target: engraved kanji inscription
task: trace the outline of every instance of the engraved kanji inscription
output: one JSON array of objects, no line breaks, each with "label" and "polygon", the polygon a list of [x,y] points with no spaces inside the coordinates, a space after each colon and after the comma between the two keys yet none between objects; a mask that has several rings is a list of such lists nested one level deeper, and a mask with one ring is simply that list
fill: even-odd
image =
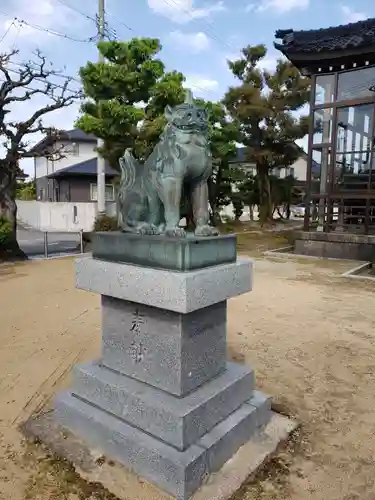
[{"label": "engraved kanji inscription", "polygon": [[137,364],[142,362],[144,358],[145,352],[146,354],[146,349],[142,343],[142,342],[137,343],[133,341],[131,344],[129,349],[129,353],[135,363]]},{"label": "engraved kanji inscription", "polygon": [[136,333],[140,333],[140,328],[144,321],[143,315],[140,313],[138,309],[136,309],[132,320],[132,325],[130,331]]},{"label": "engraved kanji inscription", "polygon": [[[143,361],[146,349],[142,342],[138,342],[137,340],[133,340],[128,350],[131,357],[136,364],[140,363]],[[137,307],[133,316],[132,320],[132,324],[130,330],[135,336],[141,333],[141,327],[144,323],[144,318],[142,314]]]}]

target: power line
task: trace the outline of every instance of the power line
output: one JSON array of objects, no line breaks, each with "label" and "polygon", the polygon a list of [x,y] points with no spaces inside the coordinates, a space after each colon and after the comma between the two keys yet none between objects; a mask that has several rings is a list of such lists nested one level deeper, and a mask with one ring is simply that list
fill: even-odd
[{"label": "power line", "polygon": [[117,17],[110,13],[109,13],[107,9],[106,8],[105,13],[106,15],[114,19],[120,24],[124,26],[124,27],[130,31],[134,32],[135,30],[131,27],[122,21],[120,21]]},{"label": "power line", "polygon": [[[79,14],[85,18],[95,23],[95,24],[98,30],[99,19],[97,14],[95,17],[89,15],[76,8],[62,0],[57,0],[57,2],[69,9]],[[113,29],[105,22],[104,25],[104,30],[105,36],[106,34],[109,39],[111,39],[112,34],[116,31]],[[123,23],[122,24],[131,30],[132,29]]]},{"label": "power line", "polygon": [[[36,77],[32,80],[38,81],[50,86],[53,89],[59,88],[70,92],[73,94],[77,94],[78,93],[80,89],[71,89],[65,85],[61,85],[50,82],[40,77]],[[22,72],[7,68],[6,71],[19,75],[22,75]],[[28,90],[38,90],[42,91],[42,89],[33,89],[22,85],[21,89],[22,88],[26,88]],[[52,75],[55,76],[57,75]]]},{"label": "power line", "polygon": [[203,87],[198,86],[193,84],[189,84],[189,87],[195,88],[195,89],[203,91],[213,95],[215,95],[213,91],[210,90]]},{"label": "power line", "polygon": [[[79,43],[92,43],[98,39],[98,34],[88,39],[79,39],[63,33],[31,23],[25,20],[14,17],[13,21],[4,34],[2,40],[3,40],[12,26],[18,27],[18,31],[25,25],[38,30],[46,32],[52,35],[61,37]],[[68,5],[62,0],[56,0],[61,4],[75,11],[85,17],[96,23],[99,31],[99,20],[85,14],[74,7]],[[60,78],[64,78],[81,84],[80,80],[79,80],[74,77],[64,75],[54,74],[53,76]],[[189,86],[191,87],[213,95],[215,94],[208,89],[192,84]],[[103,18],[102,35],[103,35],[101,39],[104,39],[106,28],[105,20]],[[135,31],[130,26],[120,21],[119,22],[131,31]],[[24,64],[11,61],[9,63],[22,67]],[[191,15],[185,8],[183,10]],[[115,29],[113,30],[115,37],[116,35]],[[112,14],[108,14],[112,17],[115,18]],[[172,0],[179,8],[178,4]],[[167,2],[166,3],[171,6],[172,5]]]},{"label": "power line", "polygon": [[57,2],[71,10],[81,15],[87,19],[93,21],[97,24],[98,21],[97,16],[93,17],[81,11],[75,7],[72,6],[68,4],[62,0],[57,0]]},{"label": "power line", "polygon": [[82,39],[76,38],[67,34],[54,30],[35,24],[29,22],[19,18],[15,17],[13,21],[20,23],[21,25],[25,25],[34,29],[45,32],[52,35],[76,42],[83,43],[91,43],[95,41],[97,36],[96,35],[88,38],[89,39]]},{"label": "power line", "polygon": [[[26,62],[22,62],[8,61],[8,64],[11,64],[22,68],[22,67],[34,65],[34,68],[30,68],[37,70],[38,68],[38,64],[31,61]],[[69,75],[65,75],[60,73],[57,71],[53,73],[53,77],[62,78],[71,81],[77,82],[77,83],[81,84],[81,81],[77,78]]]},{"label": "power line", "polygon": [[15,25],[14,20],[8,27],[1,38],[0,39],[0,43],[2,43],[5,38],[10,31],[12,27],[16,26]]},{"label": "power line", "polygon": [[[87,39],[80,39],[72,36],[68,34],[64,33],[36,24],[30,22],[24,19],[19,19],[21,18],[14,16],[11,23],[20,28],[27,26],[33,29],[40,31],[69,40],[76,42],[83,43],[92,43],[96,41],[97,35],[90,37]],[[11,17],[4,13],[0,13],[3,17]]]},{"label": "power line", "polygon": [[16,43],[18,38],[20,34],[21,28],[19,24],[16,27],[17,30],[14,38],[12,46],[12,50],[15,50],[16,46]]},{"label": "power line", "polygon": [[[186,9],[176,2],[176,0],[171,0],[176,7],[187,14],[193,21],[199,24],[202,23],[206,24],[214,33],[212,36],[212,34],[208,32],[203,30],[206,34],[214,40],[222,44],[227,48],[232,51],[232,50],[236,50],[225,42],[217,35],[215,35],[215,31],[216,31],[213,25],[207,21],[200,19],[200,21],[197,20],[188,9]],[[170,7],[174,8],[173,5],[166,0],[163,0],[164,3]]]}]

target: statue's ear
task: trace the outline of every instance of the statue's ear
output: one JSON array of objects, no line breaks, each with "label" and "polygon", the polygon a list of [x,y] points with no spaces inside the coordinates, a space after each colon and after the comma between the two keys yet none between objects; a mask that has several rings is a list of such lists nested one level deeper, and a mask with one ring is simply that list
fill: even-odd
[{"label": "statue's ear", "polygon": [[167,105],[165,109],[165,116],[168,122],[170,122],[172,120],[172,116],[173,112],[171,107],[169,106],[171,105]]}]

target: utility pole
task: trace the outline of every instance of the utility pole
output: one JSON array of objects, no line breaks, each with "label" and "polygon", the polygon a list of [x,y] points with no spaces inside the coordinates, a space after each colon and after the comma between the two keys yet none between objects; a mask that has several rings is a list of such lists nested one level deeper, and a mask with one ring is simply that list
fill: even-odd
[{"label": "utility pole", "polygon": [[[106,210],[105,201],[105,161],[103,157],[98,153],[97,162],[97,204],[98,214],[104,214]],[[98,0],[98,36],[99,42],[104,40],[105,26],[105,15],[104,0]],[[97,143],[97,148],[102,148],[104,143],[102,139],[98,138]],[[105,60],[99,51],[99,62],[103,62]]]}]

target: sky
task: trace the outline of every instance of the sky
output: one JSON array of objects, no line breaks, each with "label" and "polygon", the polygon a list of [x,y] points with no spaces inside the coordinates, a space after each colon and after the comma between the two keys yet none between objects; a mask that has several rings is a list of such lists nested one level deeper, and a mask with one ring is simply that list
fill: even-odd
[{"label": "sky", "polygon": [[[160,39],[163,47],[159,56],[165,64],[167,70],[179,70],[186,76],[186,87],[191,88],[195,96],[218,101],[230,85],[236,84],[227,66],[227,60],[238,58],[242,47],[263,43],[268,47],[267,55],[262,64],[269,69],[273,69],[280,54],[273,48],[274,34],[277,29],[307,30],[354,22],[370,17],[375,17],[375,0],[168,0],[105,0],[107,31],[120,40],[128,40],[134,37],[151,37]],[[20,51],[13,57],[14,67],[26,60],[35,60],[34,53],[38,48],[62,75],[68,75],[78,79],[78,69],[89,60],[94,61],[98,58],[95,42],[97,4],[96,0],[11,0],[2,0],[0,6],[0,54],[15,49]],[[44,121],[45,125],[63,129],[72,129],[79,112],[79,103],[49,114]],[[10,115],[13,120],[23,120],[46,102],[41,96],[34,96],[30,101],[14,104]],[[26,160],[21,165],[27,173],[33,175],[32,161]],[[30,145],[41,139],[40,135],[34,134],[30,139]],[[71,89],[77,89],[80,82],[72,81],[69,85]],[[53,81],[62,84],[66,80],[62,76]]]}]

